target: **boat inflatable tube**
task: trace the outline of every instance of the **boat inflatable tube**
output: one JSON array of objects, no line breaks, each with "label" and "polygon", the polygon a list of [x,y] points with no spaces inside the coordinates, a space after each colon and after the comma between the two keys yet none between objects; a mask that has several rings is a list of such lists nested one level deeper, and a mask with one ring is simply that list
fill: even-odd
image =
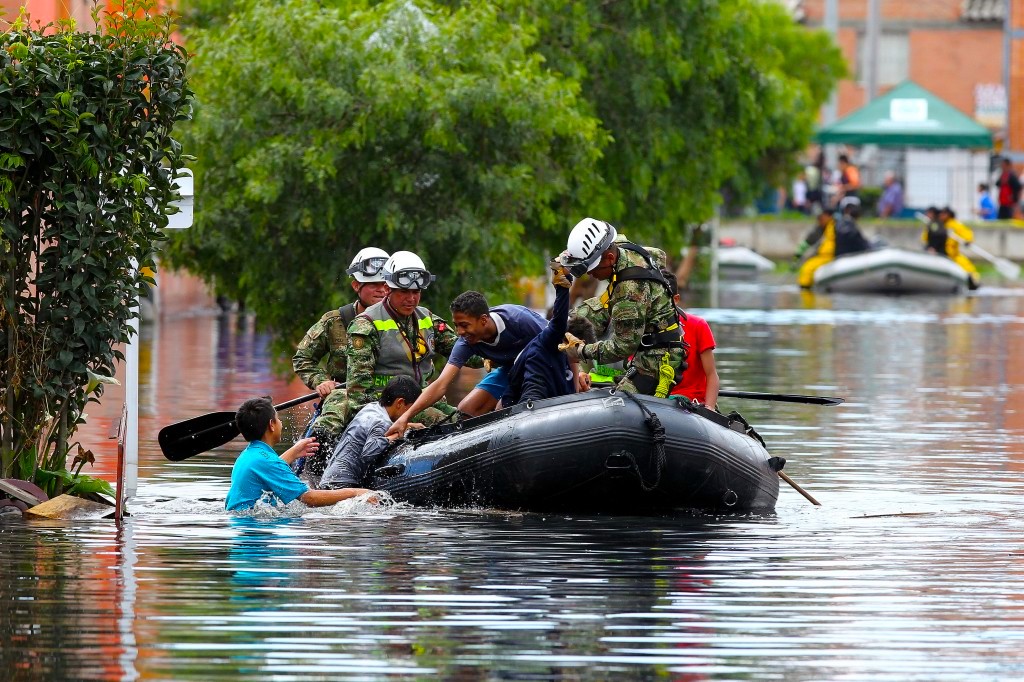
[{"label": "boat inflatable tube", "polygon": [[414,432],[384,453],[367,485],[388,492],[394,499],[420,506],[453,507],[485,507],[511,510],[646,513],[685,509],[716,511],[773,511],[777,499],[782,458],[771,457],[760,440],[743,422],[718,415],[700,416],[689,403],[624,393],[614,388],[602,388],[579,394],[526,403],[478,417]]},{"label": "boat inflatable tube", "polygon": [[814,288],[831,293],[927,294],[961,294],[969,287],[968,273],[948,257],[922,252],[915,252],[894,248],[882,248],[875,250],[841,256],[817,269],[814,275]]}]

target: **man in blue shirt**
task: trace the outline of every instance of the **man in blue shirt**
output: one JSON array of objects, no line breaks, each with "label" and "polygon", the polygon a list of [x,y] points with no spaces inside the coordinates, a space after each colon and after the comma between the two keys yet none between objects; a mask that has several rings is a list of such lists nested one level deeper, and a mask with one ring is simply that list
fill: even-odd
[{"label": "man in blue shirt", "polygon": [[249,445],[241,452],[232,469],[230,489],[225,502],[226,510],[233,511],[250,509],[264,497],[273,505],[287,504],[297,499],[310,507],[325,506],[370,492],[360,488],[348,488],[340,490],[311,490],[291,471],[290,464],[299,457],[315,454],[319,446],[313,438],[301,439],[279,457],[272,447],[282,440],[282,423],[269,397],[246,400],[236,412],[236,422],[242,435],[249,441]]},{"label": "man in blue shirt", "polygon": [[569,322],[570,294],[571,279],[566,275],[563,265],[553,264],[552,283],[555,287],[556,296],[551,318],[544,330],[527,345],[509,370],[508,379],[509,386],[501,401],[504,408],[525,400],[537,400],[571,394],[577,391],[577,381],[567,357],[559,348],[567,331],[574,336],[588,343],[595,343],[596,337],[593,326],[590,321],[582,317],[574,317]]},{"label": "man in blue shirt", "polygon": [[521,351],[546,325],[545,319],[525,306],[510,304],[490,308],[483,294],[475,291],[466,291],[454,299],[450,306],[456,331],[459,337],[449,355],[448,362],[436,380],[425,388],[420,397],[391,427],[389,434],[403,434],[412,416],[441,399],[468,359],[475,355],[489,361],[495,367],[459,405],[460,412],[475,416],[492,411],[507,389],[507,372]]}]

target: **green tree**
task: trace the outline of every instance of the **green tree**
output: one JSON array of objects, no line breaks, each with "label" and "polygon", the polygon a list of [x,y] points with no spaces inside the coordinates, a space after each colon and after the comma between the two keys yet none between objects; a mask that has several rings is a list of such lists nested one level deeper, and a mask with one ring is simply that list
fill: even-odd
[{"label": "green tree", "polygon": [[418,251],[441,279],[427,299],[441,310],[451,294],[468,287],[501,294],[508,277],[539,269],[539,254],[560,250],[569,227],[585,214],[612,220],[633,238],[672,247],[681,245],[684,225],[709,218],[724,186],[750,197],[766,181],[778,181],[808,143],[818,111],[845,69],[839,52],[826,34],[799,26],[778,3],[755,0],[448,0],[328,0],[317,8],[292,0],[274,2],[188,0],[186,15],[192,17],[196,88],[203,103],[188,139],[200,162],[197,226],[177,239],[170,257],[215,282],[217,291],[248,303],[265,323],[292,340],[329,305],[342,304],[349,296],[342,273],[349,257],[363,244]]},{"label": "green tree", "polygon": [[799,26],[778,2],[752,0],[498,0],[509,20],[527,22],[539,27],[538,47],[550,69],[570,75],[582,84],[582,92],[613,139],[599,165],[603,184],[587,212],[619,224],[631,237],[675,247],[681,245],[685,224],[710,218],[724,184],[751,197],[765,180],[778,181],[809,142],[820,108],[846,70],[840,52],[826,33]]},{"label": "green tree", "polygon": [[[86,404],[101,394],[103,384],[95,378],[111,376],[121,355],[115,346],[129,339],[131,310],[145,278],[132,264],[152,265],[152,255],[167,222],[166,207],[177,196],[171,181],[183,162],[181,147],[170,135],[175,124],[189,115],[191,94],[185,80],[186,53],[170,42],[168,19],[151,13],[152,2],[128,2],[123,13],[105,15],[97,32],[78,32],[70,23],[31,29],[22,17],[0,40],[0,303],[0,477],[34,478],[52,493],[79,481],[64,470],[69,442],[82,418]],[[87,462],[92,454],[80,451],[79,463]]]},{"label": "green tree", "polygon": [[568,211],[594,182],[594,167],[607,137],[579,99],[576,84],[544,68],[530,28],[504,22],[491,4],[472,4],[456,10],[422,11],[404,0],[375,4],[352,1],[330,9],[300,0],[273,4],[250,2],[230,18],[189,34],[195,53],[191,75],[201,103],[188,133],[189,148],[197,157],[197,223],[171,246],[169,257],[214,281],[217,292],[246,302],[262,321],[292,343],[325,309],[351,300],[344,269],[361,246],[416,251],[440,278],[427,297],[439,308],[465,287],[500,289],[502,277],[516,273],[528,261],[539,267],[541,254],[531,247],[563,238]]}]

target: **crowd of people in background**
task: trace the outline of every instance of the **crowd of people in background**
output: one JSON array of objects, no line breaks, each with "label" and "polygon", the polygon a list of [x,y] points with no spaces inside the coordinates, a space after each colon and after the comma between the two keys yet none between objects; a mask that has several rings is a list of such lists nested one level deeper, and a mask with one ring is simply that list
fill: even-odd
[{"label": "crowd of people in background", "polygon": [[[800,168],[788,188],[778,190],[778,208],[815,216],[821,211],[837,211],[844,197],[855,196],[861,199],[865,215],[883,218],[912,219],[924,206],[915,209],[907,206],[904,181],[896,170],[888,169],[883,172],[877,203],[872,207],[870,197],[865,195],[860,169],[847,152],[839,155],[835,168],[828,168],[823,154],[820,150]],[[1021,204],[1022,183],[1010,159],[999,159],[999,165],[989,181],[978,183],[972,217],[979,220],[1003,220],[1024,217],[1024,208]]]}]

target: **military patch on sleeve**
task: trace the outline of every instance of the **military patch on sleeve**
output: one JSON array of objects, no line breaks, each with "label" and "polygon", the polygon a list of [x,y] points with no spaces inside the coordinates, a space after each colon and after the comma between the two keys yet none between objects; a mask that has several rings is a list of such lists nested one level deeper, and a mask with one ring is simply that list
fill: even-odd
[{"label": "military patch on sleeve", "polygon": [[355,335],[350,337],[353,348],[357,349],[362,349],[365,344],[365,338],[359,335]]}]

